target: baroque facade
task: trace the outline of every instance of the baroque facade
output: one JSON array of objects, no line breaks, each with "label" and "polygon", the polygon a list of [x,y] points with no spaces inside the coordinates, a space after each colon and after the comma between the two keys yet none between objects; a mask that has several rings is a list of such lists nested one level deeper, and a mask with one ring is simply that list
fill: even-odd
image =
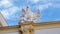
[{"label": "baroque facade", "polygon": [[[31,16],[34,15],[36,15],[31,12],[29,12],[30,14],[29,13],[30,18],[26,17],[25,14],[26,13],[23,13],[21,17],[23,19],[20,20],[18,25],[12,26],[8,26],[8,25],[3,17],[1,13],[0,14],[0,27],[1,25],[0,30],[0,34],[49,34],[50,33],[51,34],[56,33],[54,34],[60,34],[60,21],[45,22],[40,23],[39,24],[37,20],[40,20],[35,16]],[[39,15],[40,13],[35,14],[39,16],[37,17],[41,17]],[[36,32],[36,30],[40,30],[39,33]],[[23,9],[22,11],[24,12],[25,10]],[[33,20],[33,17],[34,17],[35,20]],[[30,9],[27,10],[30,11]],[[30,15],[31,13],[32,15]],[[28,8],[28,7],[27,6],[27,8]],[[27,16],[28,16],[28,15],[27,14]],[[37,18],[35,18],[35,17],[36,17]],[[36,23],[35,24],[35,22],[36,22]],[[55,32],[55,31],[56,31],[57,32]]]}]

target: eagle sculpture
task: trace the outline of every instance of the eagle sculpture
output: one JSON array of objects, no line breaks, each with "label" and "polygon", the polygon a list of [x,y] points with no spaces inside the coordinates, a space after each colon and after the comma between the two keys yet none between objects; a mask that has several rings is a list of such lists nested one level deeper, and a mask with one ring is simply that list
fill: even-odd
[{"label": "eagle sculpture", "polygon": [[20,18],[20,21],[23,22],[28,21],[32,21],[36,23],[37,22],[39,22],[40,14],[40,10],[38,9],[36,13],[34,13],[31,11],[29,6],[27,6],[26,10],[22,9],[22,14]]}]

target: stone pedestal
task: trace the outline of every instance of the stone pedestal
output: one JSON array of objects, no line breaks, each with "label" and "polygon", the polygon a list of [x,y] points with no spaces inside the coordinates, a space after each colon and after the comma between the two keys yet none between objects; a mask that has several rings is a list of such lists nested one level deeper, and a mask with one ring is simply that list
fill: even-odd
[{"label": "stone pedestal", "polygon": [[20,23],[21,29],[20,27],[20,31],[24,34],[34,34],[34,28],[33,24],[35,23],[31,22],[28,21],[24,23]]}]

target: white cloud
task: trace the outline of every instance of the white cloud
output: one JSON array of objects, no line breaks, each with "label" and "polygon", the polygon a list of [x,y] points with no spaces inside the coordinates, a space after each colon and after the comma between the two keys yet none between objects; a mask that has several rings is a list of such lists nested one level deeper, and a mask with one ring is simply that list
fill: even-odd
[{"label": "white cloud", "polygon": [[5,18],[10,19],[15,17],[11,17],[15,15],[14,14],[20,9],[17,7],[11,7],[13,8],[6,9],[1,11],[1,12],[4,16]]},{"label": "white cloud", "polygon": [[39,0],[29,0],[30,2],[35,3],[39,2]]},{"label": "white cloud", "polygon": [[16,13],[19,9],[20,8],[14,6],[10,8],[9,9],[10,14],[11,12],[11,15]]},{"label": "white cloud", "polygon": [[53,5],[54,4],[50,3],[46,3],[48,4],[43,4],[36,7],[40,9],[41,10],[45,10],[43,9],[50,8],[48,7]]},{"label": "white cloud", "polygon": [[32,6],[33,9],[37,8],[35,9],[40,9],[40,11],[41,11],[50,7],[51,5],[52,7],[52,3],[48,3],[46,4],[36,5]]},{"label": "white cloud", "polygon": [[10,7],[11,5],[12,7],[12,3],[9,2],[9,0],[3,0],[1,1],[0,2],[0,7],[3,6],[6,8]]},{"label": "white cloud", "polygon": [[5,18],[9,16],[9,14],[7,10],[5,10],[1,11],[1,12]]},{"label": "white cloud", "polygon": [[46,4],[42,5],[39,5],[38,9],[39,8],[41,10],[48,8],[48,5]]},{"label": "white cloud", "polygon": [[44,10],[44,9],[48,8],[48,7],[53,5],[53,3],[49,1],[53,1],[51,0],[29,0],[33,3],[36,3],[41,2],[45,4],[36,4],[36,6],[32,6],[38,9],[39,7],[40,10]]},{"label": "white cloud", "polygon": [[[58,2],[60,1],[60,0],[30,0],[28,1],[32,2],[32,4],[40,2],[40,3],[44,3],[42,5],[36,6],[41,10],[48,8],[49,6],[53,8],[60,8],[60,3],[55,3]],[[37,5],[38,5],[38,4],[37,3]]]},{"label": "white cloud", "polygon": [[29,0],[30,2],[35,3],[41,2],[44,3],[50,2],[52,0]]},{"label": "white cloud", "polygon": [[60,4],[56,4],[58,3],[54,4],[51,6],[54,8],[60,8]]},{"label": "white cloud", "polygon": [[1,10],[1,12],[6,19],[10,19],[17,18],[15,16],[17,15],[15,15],[18,10],[20,10],[20,8],[18,8],[18,7],[13,5],[9,0],[4,0],[0,1],[0,7],[3,6],[5,6],[3,7],[8,9]]}]

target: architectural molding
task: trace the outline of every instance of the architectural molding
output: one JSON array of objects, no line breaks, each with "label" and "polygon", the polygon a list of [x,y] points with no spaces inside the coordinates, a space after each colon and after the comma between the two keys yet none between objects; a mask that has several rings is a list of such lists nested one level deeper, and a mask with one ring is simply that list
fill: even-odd
[{"label": "architectural molding", "polygon": [[[26,33],[27,34],[34,34],[35,29],[36,30],[47,29],[60,28],[60,21],[54,21],[52,22],[47,22],[39,23],[27,22],[24,24],[23,23],[19,25],[14,26],[10,26],[2,27],[0,28],[0,32],[8,32],[6,31],[10,32],[14,32],[17,31],[21,34],[22,31],[22,34]],[[20,26],[22,27],[19,27]]]},{"label": "architectural molding", "polygon": [[8,26],[8,25],[5,19],[1,13],[0,11],[0,23],[2,27],[7,26]]}]

